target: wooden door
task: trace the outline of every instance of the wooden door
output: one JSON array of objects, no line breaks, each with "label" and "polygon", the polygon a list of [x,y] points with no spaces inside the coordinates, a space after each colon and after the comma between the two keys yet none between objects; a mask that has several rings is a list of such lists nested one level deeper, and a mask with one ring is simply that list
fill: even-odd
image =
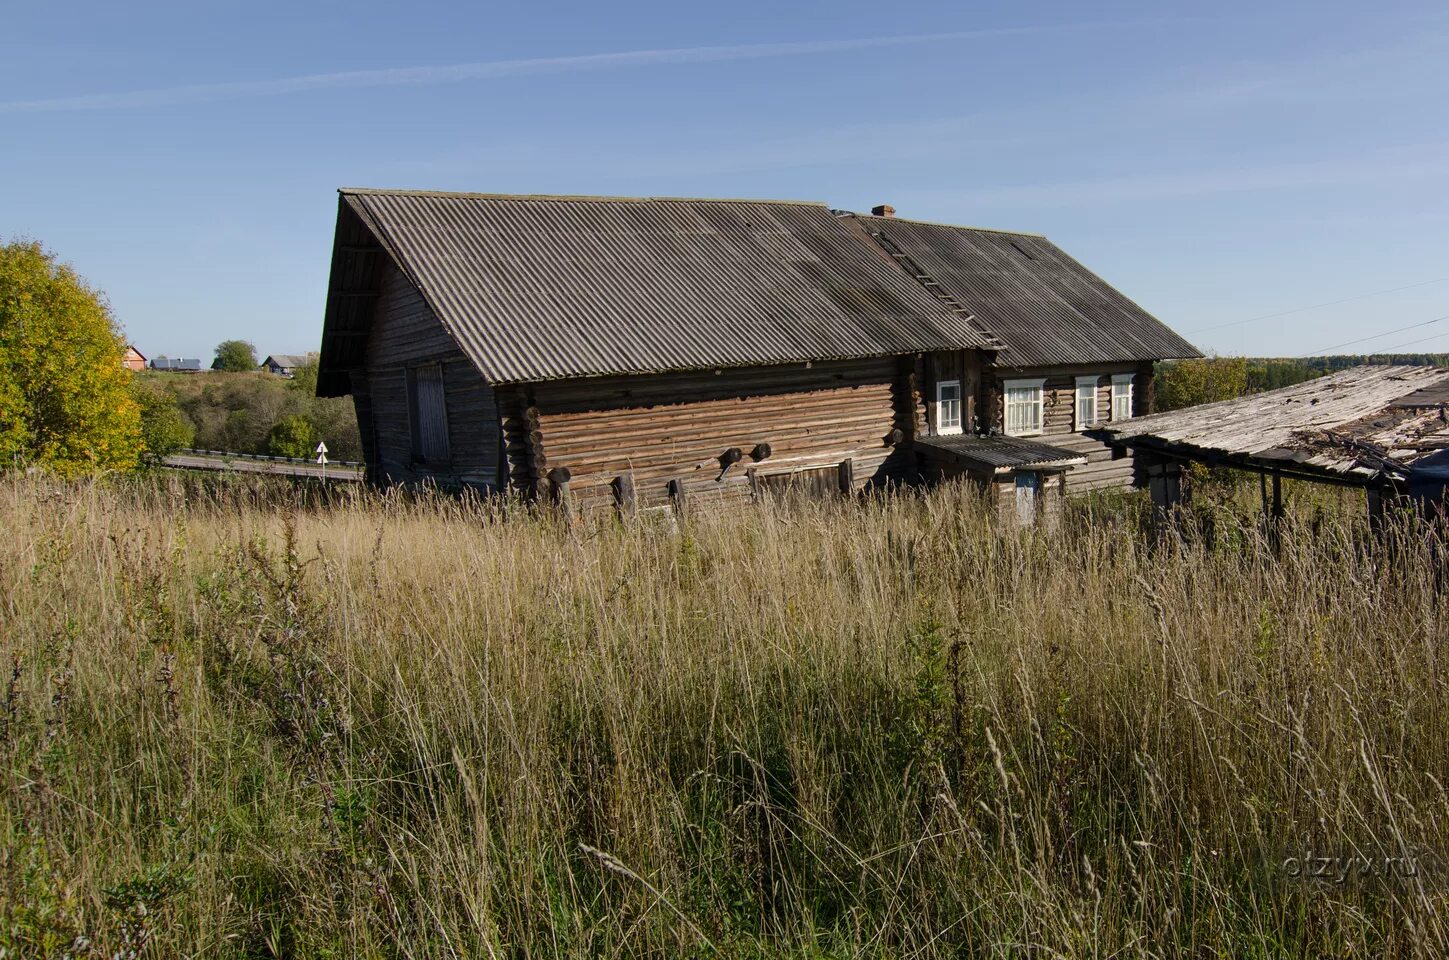
[{"label": "wooden door", "polygon": [[1041,489],[1040,474],[1032,471],[1020,471],[1015,474],[1016,507],[1018,520],[1022,526],[1031,526],[1036,518],[1039,497]]}]

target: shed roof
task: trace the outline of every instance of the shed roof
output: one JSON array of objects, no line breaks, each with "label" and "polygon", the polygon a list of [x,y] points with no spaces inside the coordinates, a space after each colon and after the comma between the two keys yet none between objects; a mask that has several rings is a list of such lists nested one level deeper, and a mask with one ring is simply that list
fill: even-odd
[{"label": "shed roof", "polygon": [[1103,363],[1200,357],[1200,351],[1042,235],[946,225],[902,218],[856,215],[882,247],[926,283],[968,310],[1006,346],[997,357],[998,365],[1009,367]]},{"label": "shed roof", "polygon": [[[529,196],[345,189],[339,219],[354,213],[411,280],[449,333],[488,381],[496,383],[875,356],[961,348],[995,349],[999,344],[960,311],[951,309],[881,256],[855,222],[834,216],[824,204],[777,201]],[[341,309],[335,282],[329,300],[319,392],[346,392],[333,371],[357,360],[359,346],[328,342]],[[334,257],[334,277],[348,268]]]},{"label": "shed roof", "polygon": [[1385,476],[1400,476],[1406,466],[1449,444],[1445,388],[1449,386],[1449,370],[1425,366],[1364,365],[1284,388],[1230,400],[1108,424],[1099,431],[1115,445],[1148,449],[1209,462],[1341,477],[1366,482]]},{"label": "shed roof", "polygon": [[198,358],[175,358],[159,357],[150,361],[153,369],[167,370],[198,371],[202,370],[202,360]]},{"label": "shed roof", "polygon": [[273,365],[285,368],[293,368],[307,365],[309,358],[307,355],[275,355],[270,355],[262,362],[261,366],[266,366]]},{"label": "shed roof", "polygon": [[1008,436],[945,435],[916,438],[916,447],[928,456],[949,461],[970,469],[988,472],[1007,472],[1019,468],[1031,468],[1039,470],[1064,469],[1087,462],[1087,457],[1083,454],[1030,439]]}]

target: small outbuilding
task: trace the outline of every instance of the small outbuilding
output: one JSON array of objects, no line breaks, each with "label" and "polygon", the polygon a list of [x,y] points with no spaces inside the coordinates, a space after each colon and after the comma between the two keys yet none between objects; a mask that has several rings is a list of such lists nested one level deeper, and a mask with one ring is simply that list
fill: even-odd
[{"label": "small outbuilding", "polygon": [[1190,462],[1255,471],[1263,477],[1266,503],[1268,481],[1272,484],[1271,514],[1282,515],[1281,479],[1286,478],[1362,488],[1367,492],[1370,515],[1378,515],[1386,498],[1411,492],[1420,499],[1443,502],[1441,452],[1449,448],[1449,369],[1426,366],[1362,365],[1292,386],[1225,401],[1144,417],[1128,423],[1106,425],[1101,432],[1120,453],[1132,452],[1148,476],[1155,506],[1164,514],[1183,501],[1187,493],[1181,482],[1181,466]]},{"label": "small outbuilding", "polygon": [[144,371],[148,364],[147,358],[132,344],[127,344],[122,357],[122,366],[126,369],[136,372]]}]

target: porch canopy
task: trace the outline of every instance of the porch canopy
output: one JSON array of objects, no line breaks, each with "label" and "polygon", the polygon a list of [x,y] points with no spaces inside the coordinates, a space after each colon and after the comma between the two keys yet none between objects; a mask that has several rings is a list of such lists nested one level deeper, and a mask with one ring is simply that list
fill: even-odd
[{"label": "porch canopy", "polygon": [[916,449],[929,458],[951,464],[971,472],[991,474],[1006,474],[1021,470],[1047,472],[1062,471],[1088,462],[1085,455],[1025,438],[1002,436],[947,435],[916,438]]}]

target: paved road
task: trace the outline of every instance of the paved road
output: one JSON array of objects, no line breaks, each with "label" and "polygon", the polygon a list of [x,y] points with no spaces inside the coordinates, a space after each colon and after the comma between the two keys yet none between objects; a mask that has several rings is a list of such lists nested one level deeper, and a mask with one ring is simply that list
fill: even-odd
[{"label": "paved road", "polygon": [[[319,464],[291,461],[278,461],[193,453],[179,453],[166,456],[163,460],[165,466],[184,469],[230,471],[319,478],[323,476],[323,469]],[[363,479],[362,467],[328,464],[325,471],[325,479],[341,481],[359,481]]]}]

